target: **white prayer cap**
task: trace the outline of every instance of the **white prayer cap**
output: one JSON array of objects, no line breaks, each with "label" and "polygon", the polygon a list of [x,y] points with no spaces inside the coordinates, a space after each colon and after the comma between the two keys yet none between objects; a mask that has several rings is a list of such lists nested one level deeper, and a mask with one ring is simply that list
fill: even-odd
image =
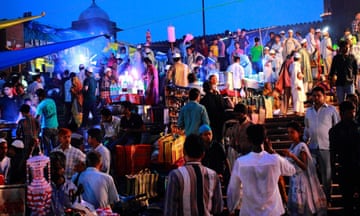
[{"label": "white prayer cap", "polygon": [[93,68],[89,66],[89,67],[86,68],[86,71],[90,73],[93,73]]},{"label": "white prayer cap", "polygon": [[181,58],[181,57],[180,53],[175,52],[172,57],[175,58]]},{"label": "white prayer cap", "polygon": [[11,146],[15,146],[14,147],[23,149],[24,148],[24,144],[23,141],[19,140],[14,140],[11,145]]},{"label": "white prayer cap", "polygon": [[170,69],[171,65],[167,64],[165,67],[165,70],[168,71]]}]

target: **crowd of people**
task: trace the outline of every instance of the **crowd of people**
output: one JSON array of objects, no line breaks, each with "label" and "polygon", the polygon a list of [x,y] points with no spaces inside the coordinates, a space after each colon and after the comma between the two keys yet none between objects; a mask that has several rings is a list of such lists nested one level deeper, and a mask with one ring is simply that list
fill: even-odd
[{"label": "crowd of people", "polygon": [[[188,40],[184,38],[178,47],[169,48],[168,61],[170,67],[165,68],[163,76],[159,74],[154,54],[150,47],[138,47],[132,59],[122,50],[118,53],[113,53],[97,74],[93,67],[80,64],[78,72],[56,71],[52,78],[39,74],[32,77],[32,81],[28,86],[24,74],[16,73],[1,79],[0,118],[7,122],[16,122],[16,128],[12,134],[16,141],[0,138],[0,182],[7,184],[26,183],[26,159],[41,152],[51,158],[51,179],[53,188],[52,213],[61,216],[78,195],[95,208],[107,208],[119,201],[118,192],[112,176],[112,165],[115,159],[114,150],[116,144],[127,145],[141,143],[141,133],[146,131],[145,124],[129,101],[122,102],[121,117],[114,115],[107,106],[111,104],[114,85],[120,86],[123,93],[133,88],[144,90],[145,99],[143,103],[156,106],[165,101],[160,98],[166,85],[189,88],[189,101],[181,108],[176,126],[187,136],[184,145],[185,165],[169,173],[164,205],[164,215],[216,215],[223,211],[223,194],[227,194],[227,206],[230,213],[240,210],[240,215],[283,215],[287,209],[290,215],[326,215],[326,208],[331,205],[331,183],[335,164],[340,164],[338,179],[342,190],[345,215],[352,215],[355,198],[359,196],[360,168],[360,108],[358,98],[355,92],[356,80],[359,70],[352,48],[357,42],[358,33],[347,28],[337,50],[333,45],[328,31],[312,28],[304,37],[289,28],[287,36],[284,31],[269,34],[270,40],[263,45],[259,37],[255,37],[253,43],[249,41],[245,30],[239,30],[229,38],[227,45],[219,35],[209,43],[203,38],[197,43],[195,39]],[[225,98],[219,91],[223,89],[234,91],[244,98],[244,78],[255,74],[259,77],[262,73],[265,84],[264,94],[282,100],[281,105],[274,104],[275,108],[283,107],[283,114],[287,114],[290,100],[296,115],[304,116],[304,127],[291,121],[287,126],[289,139],[293,142],[289,149],[278,152],[273,150],[263,125],[256,124],[249,116],[248,106]],[[71,145],[72,132],[86,131],[90,149],[87,153],[80,147]],[[325,101],[332,86],[335,90],[339,110]],[[284,193],[283,176],[289,176],[289,191]],[[58,118],[60,107],[64,107],[65,121],[60,123]],[[233,109],[234,118],[227,118],[225,110],[229,108]],[[224,85],[219,87],[220,71],[225,73]],[[309,100],[312,104],[306,111],[303,103]],[[134,74],[132,68],[136,68],[140,73]],[[228,191],[221,191],[221,183]],[[355,18],[360,21],[360,13]]]}]

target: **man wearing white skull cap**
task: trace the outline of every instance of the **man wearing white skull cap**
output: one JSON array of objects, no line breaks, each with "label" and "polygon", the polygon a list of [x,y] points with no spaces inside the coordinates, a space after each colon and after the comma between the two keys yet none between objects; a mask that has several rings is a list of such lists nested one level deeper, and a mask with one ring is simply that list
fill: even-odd
[{"label": "man wearing white skull cap", "polygon": [[326,75],[326,77],[329,73],[333,57],[333,51],[334,51],[332,47],[332,41],[329,35],[328,31],[323,31],[323,38],[320,43],[320,51],[321,57],[323,61],[324,67],[324,75]]}]

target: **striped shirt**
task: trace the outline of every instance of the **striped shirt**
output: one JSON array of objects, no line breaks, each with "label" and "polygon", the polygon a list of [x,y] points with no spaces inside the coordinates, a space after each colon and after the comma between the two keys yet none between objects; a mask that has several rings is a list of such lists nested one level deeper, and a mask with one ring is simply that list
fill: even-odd
[{"label": "striped shirt", "polygon": [[79,149],[72,146],[71,145],[66,149],[65,150],[60,147],[62,147],[61,143],[60,145],[55,148],[54,148],[53,152],[58,151],[62,152],[64,153],[66,157],[65,168],[65,175],[66,179],[71,179],[71,178],[75,173],[74,169],[78,164],[83,163],[85,164],[86,155]]},{"label": "striped shirt", "polygon": [[204,166],[202,166],[200,162],[188,162],[186,165],[170,172],[166,193],[164,213],[165,216],[176,216],[187,215],[196,216],[201,215],[208,216],[221,213],[223,208],[223,203],[220,182],[216,172]]},{"label": "striped shirt", "polygon": [[102,79],[100,89],[100,95],[101,99],[109,100],[110,102],[110,92],[111,80],[107,77],[106,76]]}]

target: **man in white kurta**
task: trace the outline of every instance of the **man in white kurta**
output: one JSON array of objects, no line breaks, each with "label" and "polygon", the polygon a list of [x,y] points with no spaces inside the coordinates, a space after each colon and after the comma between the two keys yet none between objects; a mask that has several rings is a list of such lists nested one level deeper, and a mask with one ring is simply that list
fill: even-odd
[{"label": "man in white kurta", "polygon": [[254,215],[259,216],[267,216],[272,215],[276,216],[281,215],[285,212],[278,186],[279,175],[288,176],[294,175],[296,171],[293,165],[284,158],[276,154],[270,154],[264,151],[264,145],[263,143],[266,135],[264,125],[250,125],[247,130],[247,133],[249,140],[253,145],[253,151],[237,159],[234,165],[227,191],[227,203],[229,210],[232,213],[240,204],[240,216]]},{"label": "man in white kurta", "polygon": [[238,56],[234,56],[234,63],[229,66],[227,70],[227,81],[228,89],[233,90],[235,89],[238,90],[242,88],[242,83],[245,76],[244,68],[240,65],[240,57]]},{"label": "man in white kurta", "polygon": [[280,36],[278,35],[276,35],[275,38],[275,42],[272,46],[271,49],[275,51],[275,61],[274,59],[273,64],[275,68],[275,77],[274,75],[275,80],[278,80],[279,76],[279,71],[280,73],[281,66],[283,62],[283,58],[282,53],[283,49]]},{"label": "man in white kurta", "polygon": [[264,50],[264,57],[262,61],[263,61],[264,80],[264,83],[269,82],[269,83],[273,83],[273,63],[275,60],[275,50],[271,50],[271,52],[270,54],[270,49],[267,47],[265,47]]},{"label": "man in white kurta", "polygon": [[331,65],[332,64],[333,54],[332,41],[327,31],[324,31],[323,34],[323,38],[320,43],[320,51],[321,57],[323,61],[324,65],[324,74],[327,76],[329,74]]},{"label": "man in white kurta", "polygon": [[304,78],[301,68],[301,64],[300,62],[301,56],[299,53],[295,53],[294,56],[294,61],[290,66],[289,71],[291,75],[291,90],[293,102],[293,109],[296,115],[303,115],[304,113],[304,102],[306,98],[303,81],[303,76]]},{"label": "man in white kurta", "polygon": [[310,55],[314,53],[316,44],[315,39],[315,29],[312,27],[311,27],[308,34],[306,35],[307,45],[308,43],[307,49]]}]

